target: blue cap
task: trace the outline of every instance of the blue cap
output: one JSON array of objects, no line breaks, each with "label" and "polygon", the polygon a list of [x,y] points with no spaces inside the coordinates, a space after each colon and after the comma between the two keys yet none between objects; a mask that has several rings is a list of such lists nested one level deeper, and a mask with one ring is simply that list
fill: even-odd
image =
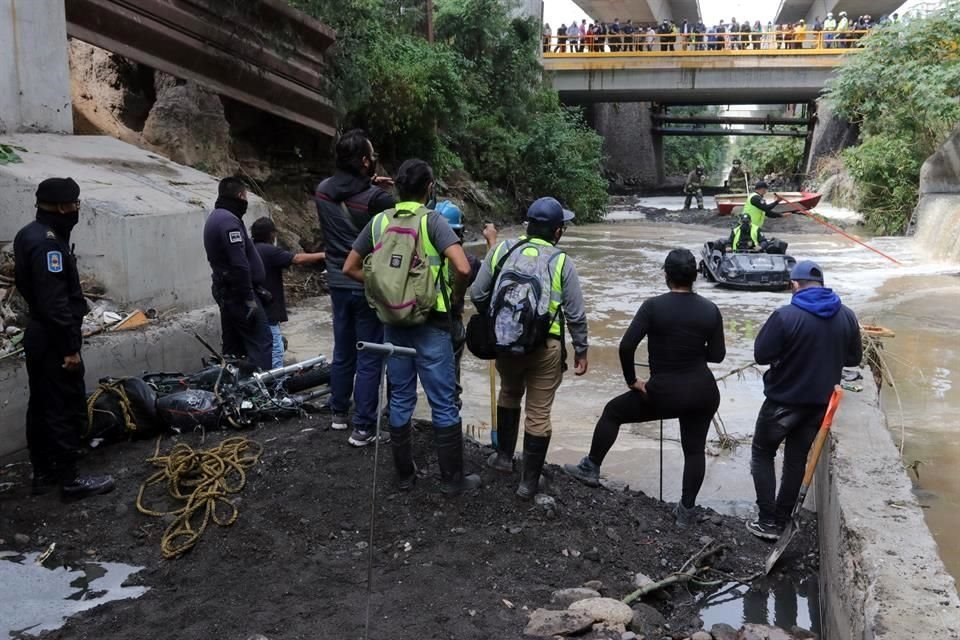
[{"label": "blue cap", "polygon": [[455,230],[461,229],[463,228],[462,219],[462,210],[450,201],[446,200],[438,203],[435,208],[435,211],[441,214],[446,220],[451,228]]},{"label": "blue cap", "polygon": [[790,279],[794,281],[816,281],[823,284],[824,280],[823,271],[814,261],[807,260],[797,263],[791,272]]},{"label": "blue cap", "polygon": [[559,201],[551,197],[542,197],[533,202],[528,209],[527,214],[527,219],[533,221],[541,222],[550,224],[554,226],[559,226],[575,218],[575,214],[571,211],[563,208]]}]

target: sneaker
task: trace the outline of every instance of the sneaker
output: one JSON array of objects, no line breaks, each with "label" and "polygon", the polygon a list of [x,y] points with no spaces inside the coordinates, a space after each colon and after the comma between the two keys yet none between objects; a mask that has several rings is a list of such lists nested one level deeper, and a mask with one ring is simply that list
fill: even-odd
[{"label": "sneaker", "polygon": [[81,499],[90,496],[104,494],[111,492],[115,488],[114,479],[110,476],[76,476],[73,480],[65,482],[61,486],[61,495],[64,500],[72,500]]},{"label": "sneaker", "polygon": [[783,531],[783,527],[777,525],[772,523],[766,523],[759,520],[746,522],[746,528],[748,532],[759,538],[766,540],[774,541],[778,540]]},{"label": "sneaker", "polygon": [[[376,427],[363,428],[361,427],[355,427],[352,431],[348,439],[348,443],[355,447],[363,447],[373,443],[376,438]],[[390,437],[388,432],[381,432],[380,437],[380,444],[386,444],[390,442]]]},{"label": "sneaker", "polygon": [[333,416],[331,426],[331,430],[342,431],[347,430],[349,426],[348,422],[348,418],[346,414],[335,413]]},{"label": "sneaker", "polygon": [[599,472],[599,467],[590,460],[589,457],[585,457],[576,465],[566,464],[562,467],[566,473],[590,487],[600,487]]}]

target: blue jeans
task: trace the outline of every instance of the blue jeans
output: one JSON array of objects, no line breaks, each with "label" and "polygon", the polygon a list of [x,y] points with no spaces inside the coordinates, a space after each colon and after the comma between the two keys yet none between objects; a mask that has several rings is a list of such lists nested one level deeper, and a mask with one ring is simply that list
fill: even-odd
[{"label": "blue jeans", "polygon": [[390,427],[401,427],[410,421],[417,402],[417,379],[419,379],[431,407],[433,425],[438,428],[451,427],[460,423],[461,419],[456,404],[456,384],[453,348],[450,333],[442,329],[427,324],[414,327],[385,326],[385,340],[395,345],[413,348],[418,352],[416,358],[392,357],[388,362],[388,376],[390,384]]},{"label": "blue jeans", "polygon": [[273,369],[283,367],[284,363],[283,357],[284,353],[283,339],[279,323],[269,325],[272,336],[272,347],[271,356]]},{"label": "blue jeans", "polygon": [[331,288],[330,293],[333,313],[334,349],[331,371],[331,409],[334,414],[347,414],[352,394],[355,403],[353,423],[355,427],[370,427],[376,424],[382,357],[365,351],[357,352],[356,345],[358,341],[382,343],[384,334],[383,327],[374,310],[369,307],[363,290]]}]

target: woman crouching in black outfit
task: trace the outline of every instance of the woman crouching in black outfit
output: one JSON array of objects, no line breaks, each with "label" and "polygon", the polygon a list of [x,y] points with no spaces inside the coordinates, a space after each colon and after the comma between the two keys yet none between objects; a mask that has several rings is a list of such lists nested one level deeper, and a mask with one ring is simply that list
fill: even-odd
[{"label": "woman crouching in black outfit", "polygon": [[[687,526],[691,520],[696,499],[705,475],[705,444],[710,425],[720,401],[717,383],[706,363],[721,363],[726,355],[721,312],[713,303],[691,291],[697,276],[696,260],[688,249],[675,249],[668,254],[664,264],[666,283],[671,292],[646,300],[641,306],[619,345],[619,357],[628,391],[608,402],[596,426],[589,455],[576,465],[565,465],[565,471],[590,486],[598,486],[600,465],[616,440],[621,424],[679,418],[684,464],[681,500],[674,512],[679,526]],[[637,378],[634,363],[636,349],[645,336],[650,336],[648,344],[650,377],[646,382]]]}]

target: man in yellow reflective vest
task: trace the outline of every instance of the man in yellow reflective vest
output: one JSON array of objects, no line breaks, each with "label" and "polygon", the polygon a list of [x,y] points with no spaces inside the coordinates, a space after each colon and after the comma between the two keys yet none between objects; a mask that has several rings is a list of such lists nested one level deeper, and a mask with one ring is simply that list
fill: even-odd
[{"label": "man in yellow reflective vest", "polygon": [[[390,358],[387,372],[390,385],[390,435],[399,490],[410,490],[416,481],[416,467],[413,460],[411,419],[417,402],[417,382],[418,378],[431,407],[436,449],[441,476],[441,492],[452,496],[481,485],[478,475],[463,473],[463,433],[461,417],[455,401],[454,355],[450,332],[450,309],[462,299],[471,268],[457,236],[442,215],[425,209],[434,185],[432,169],[425,161],[406,160],[398,170],[395,182],[400,202],[394,208],[378,214],[362,230],[344,264],[343,273],[360,282],[364,281],[363,259],[374,251],[375,243],[389,225],[389,216],[422,215],[418,239],[430,264],[430,273],[439,288],[434,308],[425,323],[409,326],[384,324],[384,342],[416,349],[416,358]],[[451,283],[440,277],[445,260],[450,263]]]},{"label": "man in yellow reflective vest", "polygon": [[759,227],[753,224],[749,215],[745,214],[741,214],[740,219],[740,223],[732,229],[728,242],[731,251],[765,251],[767,247],[767,240],[762,234]]},{"label": "man in yellow reflective vest", "polygon": [[768,191],[768,184],[762,180],[756,183],[754,192],[744,204],[743,213],[750,217],[752,224],[759,229],[763,228],[765,221],[768,216],[772,218],[779,218],[784,216],[784,214],[776,210],[777,202],[769,203],[765,201],[764,197]]},{"label": "man in yellow reflective vest", "polygon": [[523,452],[523,468],[517,495],[525,499],[532,499],[537,491],[552,432],[551,409],[565,369],[564,328],[569,330],[574,350],[574,374],[580,376],[587,372],[588,329],[584,302],[577,273],[572,260],[556,247],[574,214],[564,209],[555,198],[545,197],[537,200],[527,210],[527,232],[516,241],[501,241],[486,256],[477,279],[470,290],[470,296],[480,313],[487,313],[494,305],[495,323],[502,319],[496,312],[510,276],[518,275],[518,281],[535,279],[542,284],[540,295],[549,294],[546,336],[542,343],[523,353],[497,356],[496,364],[502,382],[497,403],[497,450],[488,461],[488,465],[498,472],[509,474],[513,472],[513,459],[518,437],[522,401],[526,395]]}]

